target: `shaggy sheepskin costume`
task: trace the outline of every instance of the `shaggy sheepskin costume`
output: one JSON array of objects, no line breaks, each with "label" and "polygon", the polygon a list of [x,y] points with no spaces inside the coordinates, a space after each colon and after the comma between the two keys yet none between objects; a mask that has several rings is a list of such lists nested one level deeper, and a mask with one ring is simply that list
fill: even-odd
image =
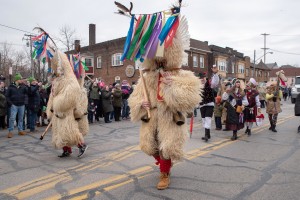
[{"label": "shaggy sheepskin costume", "polygon": [[[148,95],[151,106],[150,110],[151,116],[150,120],[147,122],[142,121],[140,132],[140,147],[143,152],[155,158],[160,166],[161,176],[160,181],[157,186],[158,189],[164,189],[168,187],[169,181],[169,174],[171,166],[171,162],[179,160],[183,157],[183,147],[188,130],[185,120],[187,113],[191,113],[201,100],[200,94],[201,90],[201,84],[199,79],[190,71],[181,70],[182,61],[184,50],[189,48],[189,42],[190,40],[188,32],[186,19],[182,17],[177,31],[173,41],[172,45],[164,49],[163,53],[163,57],[156,57],[153,59],[145,59],[142,65],[144,73],[143,74]],[[141,106],[144,100],[143,83],[140,77],[133,92],[130,96],[128,100],[131,112],[131,120],[135,122],[139,121],[147,115],[147,110]],[[164,81],[167,75],[171,78],[171,83],[166,85]],[[177,121],[177,117],[181,118],[181,122],[185,122],[182,124]]]},{"label": "shaggy sheepskin costume", "polygon": [[52,144],[57,148],[64,148],[65,152],[66,147],[70,147],[76,145],[80,145],[84,143],[83,136],[87,134],[89,130],[88,121],[86,116],[88,103],[87,94],[85,89],[83,86],[83,80],[77,80],[70,63],[67,57],[67,55],[57,50],[51,62],[51,67],[57,77],[56,77],[52,83],[52,88],[47,107],[47,114],[48,118],[52,120]]}]

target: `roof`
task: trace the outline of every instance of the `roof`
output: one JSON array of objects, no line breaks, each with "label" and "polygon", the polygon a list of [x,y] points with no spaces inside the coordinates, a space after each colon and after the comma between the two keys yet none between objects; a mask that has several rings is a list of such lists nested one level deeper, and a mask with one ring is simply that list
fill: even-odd
[{"label": "roof", "polygon": [[[262,62],[262,60],[257,64],[255,66],[256,69],[260,69],[269,71],[272,70],[268,67],[267,66],[267,65]],[[253,68],[254,67],[254,63],[250,63],[250,67]]]},{"label": "roof", "polygon": [[208,42],[206,41],[204,42],[199,40],[193,39],[191,37],[190,42],[190,48],[194,48],[198,50],[202,50],[206,52],[211,52],[210,47],[209,49]]},{"label": "roof", "polygon": [[274,63],[266,63],[266,66],[271,69],[278,68],[278,66],[276,62]]},{"label": "roof", "polygon": [[286,77],[290,77],[299,76],[300,74],[300,68],[294,67],[284,68],[281,67],[277,69],[272,69],[270,72],[270,77],[276,77],[276,72],[280,70],[284,70],[285,75]]},{"label": "roof", "polygon": [[283,65],[279,68],[281,69],[290,68],[297,68],[295,66],[287,65]]}]

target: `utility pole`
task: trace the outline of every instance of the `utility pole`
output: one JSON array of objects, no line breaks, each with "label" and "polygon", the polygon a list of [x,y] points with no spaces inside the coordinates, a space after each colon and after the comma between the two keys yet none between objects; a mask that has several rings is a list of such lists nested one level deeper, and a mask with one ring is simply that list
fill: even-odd
[{"label": "utility pole", "polygon": [[270,49],[268,48],[266,48],[266,36],[270,35],[271,34],[262,33],[264,34],[260,34],[264,36],[264,48],[260,48],[264,50],[264,63],[266,63],[266,50]]},{"label": "utility pole", "polygon": [[35,35],[27,34],[23,35],[27,37],[28,38],[24,39],[28,41],[29,40],[30,49],[30,53],[31,65],[31,76],[34,77],[34,65],[32,64],[34,64],[32,56],[33,51],[32,50],[32,37],[36,36]]}]

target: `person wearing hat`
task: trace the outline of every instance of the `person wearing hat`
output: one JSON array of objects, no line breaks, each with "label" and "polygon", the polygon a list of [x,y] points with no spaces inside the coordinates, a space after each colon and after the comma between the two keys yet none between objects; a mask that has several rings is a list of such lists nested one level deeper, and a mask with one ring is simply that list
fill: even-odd
[{"label": "person wearing hat", "polygon": [[8,130],[9,132],[7,136],[9,138],[13,137],[14,123],[16,119],[16,115],[18,114],[18,127],[19,135],[25,135],[25,133],[23,127],[23,119],[25,107],[25,99],[28,91],[27,87],[23,84],[21,83],[23,82],[21,74],[17,73],[14,78],[14,82],[9,86],[6,94],[7,101],[10,106],[11,104],[10,113],[9,126]]},{"label": "person wearing hat", "polygon": [[121,85],[117,83],[115,86],[116,87],[112,89],[113,100],[112,102],[114,110],[114,115],[115,121],[120,121],[121,112],[122,104],[122,96]]},{"label": "person wearing hat", "polygon": [[220,80],[220,79],[217,73],[218,69],[216,65],[213,65],[212,69],[213,75],[210,80],[206,77],[206,73],[200,73],[199,76],[204,87],[201,94],[202,98],[202,100],[200,103],[200,111],[202,119],[202,124],[205,129],[205,136],[201,139],[207,142],[211,137],[210,133],[211,125],[211,120],[213,115],[214,107],[214,98],[215,100],[214,88],[218,87]]},{"label": "person wearing hat", "polygon": [[256,122],[256,118],[257,114],[261,112],[261,107],[260,109],[261,104],[259,98],[259,93],[256,89],[257,84],[254,78],[250,78],[250,79],[246,85],[246,89],[245,90],[247,99],[249,104],[247,106],[246,105],[244,111],[244,116],[245,122],[247,127],[245,132],[249,137],[251,134],[251,129],[253,125],[253,122]]},{"label": "person wearing hat", "polygon": [[277,84],[278,83],[274,82],[267,88],[266,98],[267,104],[266,111],[268,114],[270,125],[269,130],[271,130],[273,132],[277,132],[276,127],[278,115],[281,111],[282,113],[280,102],[283,97],[283,94],[281,90],[276,88]]},{"label": "person wearing hat", "polygon": [[37,80],[33,77],[29,77],[28,80],[30,84],[30,86],[28,89],[28,103],[29,121],[29,125],[30,133],[33,133],[35,130],[35,126],[36,122],[37,114],[40,108],[40,102],[41,100],[39,90],[41,83],[38,84]]},{"label": "person wearing hat", "polygon": [[244,128],[243,114],[242,112],[243,108],[249,104],[244,92],[245,91],[241,88],[241,84],[240,80],[236,78],[232,80],[232,87],[226,89],[226,93],[225,91],[222,96],[222,100],[225,101],[224,106],[227,110],[226,124],[226,128],[227,130],[231,130],[233,131],[233,135],[230,140],[236,140],[237,138],[237,131],[243,128]]}]

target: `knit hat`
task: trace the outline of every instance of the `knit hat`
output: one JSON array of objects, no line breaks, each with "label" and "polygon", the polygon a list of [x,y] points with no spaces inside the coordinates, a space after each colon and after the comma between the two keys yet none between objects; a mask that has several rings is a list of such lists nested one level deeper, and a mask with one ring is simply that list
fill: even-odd
[{"label": "knit hat", "polygon": [[21,74],[17,73],[16,72],[14,79],[16,81],[23,79],[22,78]]},{"label": "knit hat", "polygon": [[32,83],[32,81],[36,81],[37,80],[33,77],[29,77],[28,79],[29,83]]},{"label": "knit hat", "polygon": [[249,83],[248,81],[247,86],[254,87],[258,84],[257,83],[254,78],[250,78]]},{"label": "knit hat", "polygon": [[215,96],[215,101],[217,104],[221,103],[221,98],[222,100],[221,96],[217,96],[216,98]]}]

